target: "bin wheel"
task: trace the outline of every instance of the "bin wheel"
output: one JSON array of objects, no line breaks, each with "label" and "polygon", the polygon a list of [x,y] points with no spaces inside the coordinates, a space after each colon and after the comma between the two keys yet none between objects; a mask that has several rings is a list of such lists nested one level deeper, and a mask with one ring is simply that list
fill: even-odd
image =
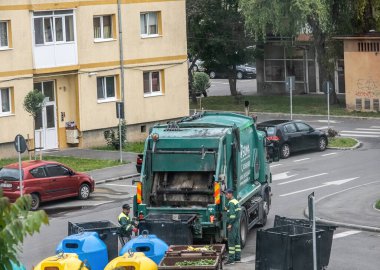
[{"label": "bin wheel", "polygon": [[245,209],[246,208],[242,207],[241,212],[242,213],[240,219],[240,240],[241,248],[244,248],[245,244],[246,246],[248,231],[248,221]]},{"label": "bin wheel", "polygon": [[82,184],[79,189],[79,196],[78,194],[79,199],[84,200],[88,199],[90,196],[90,188],[88,184]]},{"label": "bin wheel", "polygon": [[263,216],[261,222],[261,226],[265,226],[267,222],[267,218],[269,213],[270,205],[270,201],[269,203],[270,197],[269,199],[269,194],[266,192],[264,196],[263,209]]}]

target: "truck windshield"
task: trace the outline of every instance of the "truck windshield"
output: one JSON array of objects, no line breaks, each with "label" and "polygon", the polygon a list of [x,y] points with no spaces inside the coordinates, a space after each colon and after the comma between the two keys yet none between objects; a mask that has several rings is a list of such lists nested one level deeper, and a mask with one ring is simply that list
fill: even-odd
[{"label": "truck windshield", "polygon": [[151,206],[161,206],[184,207],[194,207],[199,206],[204,207],[211,203],[214,201],[213,194],[213,188],[214,182],[213,178],[214,172],[154,172],[152,191],[150,197]]},{"label": "truck windshield", "polygon": [[14,181],[19,180],[19,170],[17,169],[2,168],[1,170],[0,168],[0,179],[10,181]]}]

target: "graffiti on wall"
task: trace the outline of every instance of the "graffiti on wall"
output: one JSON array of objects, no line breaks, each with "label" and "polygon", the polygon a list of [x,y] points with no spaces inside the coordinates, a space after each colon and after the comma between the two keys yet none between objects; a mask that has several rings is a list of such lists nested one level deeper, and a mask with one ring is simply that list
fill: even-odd
[{"label": "graffiti on wall", "polygon": [[356,97],[361,98],[368,98],[370,99],[380,97],[380,82],[372,79],[370,78],[366,78],[368,79],[358,79],[357,82],[357,86],[355,94]]}]

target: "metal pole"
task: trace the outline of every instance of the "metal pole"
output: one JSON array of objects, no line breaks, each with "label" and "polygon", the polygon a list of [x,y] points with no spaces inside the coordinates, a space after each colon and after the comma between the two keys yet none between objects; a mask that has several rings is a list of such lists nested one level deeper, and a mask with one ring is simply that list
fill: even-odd
[{"label": "metal pole", "polygon": [[120,108],[123,103],[119,103],[118,107],[119,123],[119,147],[120,159],[120,163],[124,162],[123,161],[122,152],[122,141],[121,124],[121,108]]},{"label": "metal pole", "polygon": [[312,221],[312,226],[313,244],[313,269],[316,270],[317,270],[317,257],[316,240],[316,230],[315,213],[315,198],[313,195],[311,198],[312,202],[312,206],[313,210],[312,217],[313,223]]},{"label": "metal pole", "polygon": [[19,168],[19,176],[20,192],[20,197],[23,196],[23,192],[22,179],[22,172],[21,155],[21,149],[20,151],[21,147],[20,136],[18,136],[18,152]]},{"label": "metal pole", "polygon": [[330,97],[329,99],[330,93],[330,83],[328,80],[327,85],[327,100],[328,116],[328,128],[330,128],[330,106],[329,101]]},{"label": "metal pole", "polygon": [[[120,65],[121,89],[121,93],[120,93],[122,105],[123,105],[125,110],[124,97],[124,65],[123,46],[122,29],[121,8],[121,0],[117,0],[118,14],[118,18],[119,38],[119,49]],[[119,112],[119,132],[120,142],[119,140],[120,146],[120,161],[122,164],[122,153],[121,126],[121,117],[120,113],[121,111],[120,107],[121,105],[120,104],[118,108]]]},{"label": "metal pole", "polygon": [[291,120],[293,119],[292,116],[293,111],[292,108],[292,97],[293,85],[292,78],[291,76],[289,80],[290,84],[290,110]]}]

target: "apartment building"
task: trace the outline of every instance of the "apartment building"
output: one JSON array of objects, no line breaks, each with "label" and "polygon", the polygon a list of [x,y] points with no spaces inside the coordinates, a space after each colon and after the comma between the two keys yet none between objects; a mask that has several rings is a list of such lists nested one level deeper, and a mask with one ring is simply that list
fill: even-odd
[{"label": "apartment building", "polygon": [[[118,0],[16,0],[10,1],[0,0],[0,157],[8,156],[14,152],[13,142],[16,135],[21,134],[45,149],[65,148],[74,146],[85,147],[106,144],[103,135],[104,130],[117,126],[116,104],[124,96],[125,119],[127,123],[127,137],[129,141],[144,140],[151,125],[188,115],[189,109],[188,98],[185,0],[121,0],[121,8],[124,79],[124,95],[122,94],[120,65],[118,15]],[[24,96],[33,89],[37,89],[43,92],[46,98],[42,112],[35,121],[23,108]],[[75,126],[75,133],[66,132],[68,123]],[[37,131],[33,135],[33,122]]]}]

